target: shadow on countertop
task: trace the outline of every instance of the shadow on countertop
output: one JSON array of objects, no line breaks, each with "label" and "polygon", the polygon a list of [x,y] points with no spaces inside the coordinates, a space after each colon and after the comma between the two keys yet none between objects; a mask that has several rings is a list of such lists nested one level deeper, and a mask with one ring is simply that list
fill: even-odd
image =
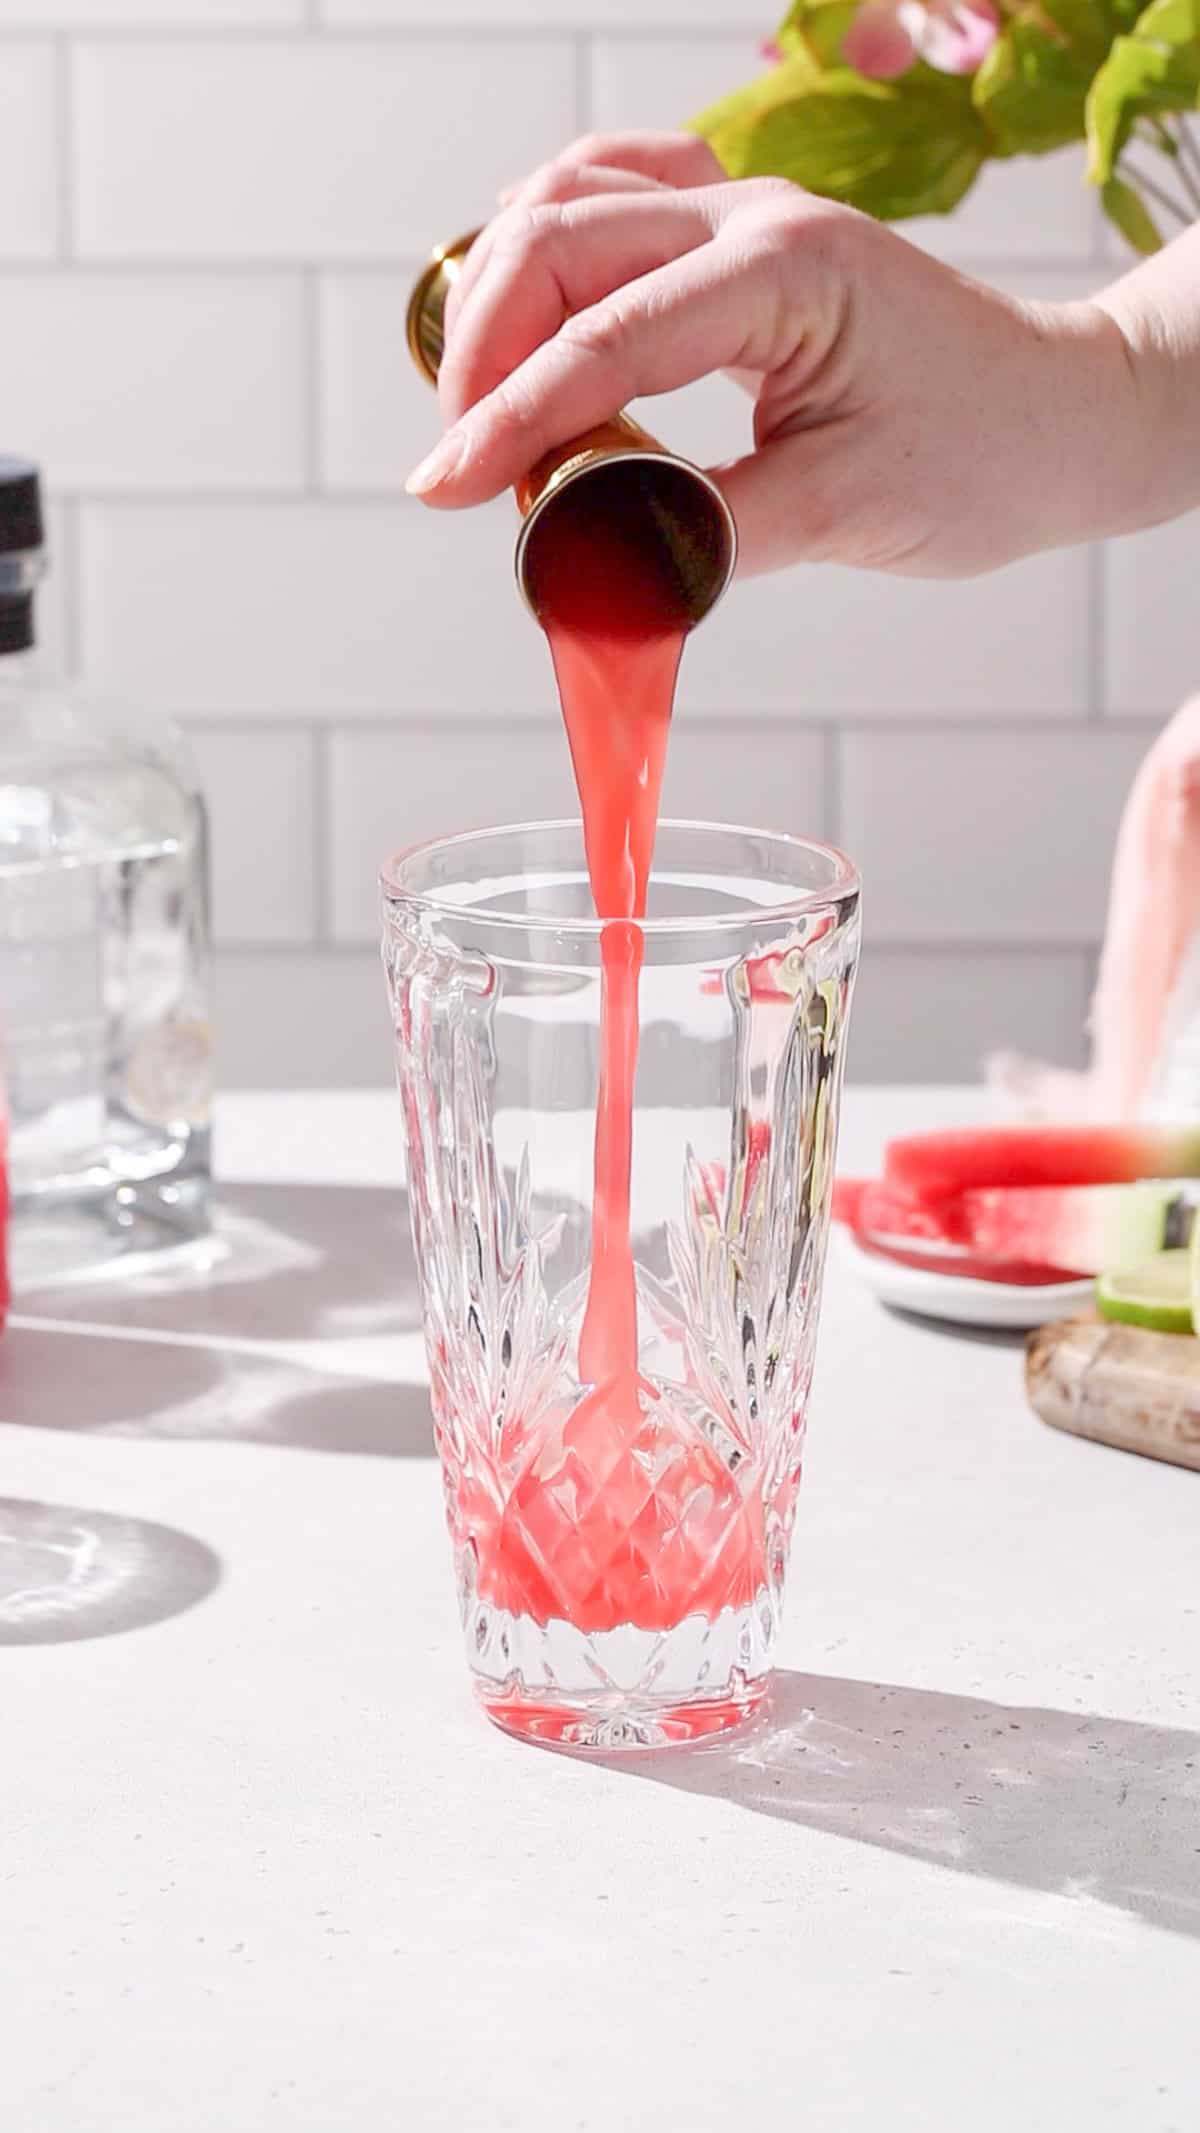
[{"label": "shadow on countertop", "polygon": [[1156,1926],[1200,1938],[1200,1734],[1089,1713],[1007,1705],[938,1691],[781,1671],[776,1675],[770,1711],[745,1734],[727,1743],[612,1763],[630,1774],[998,1883],[1116,1906]]},{"label": "shadow on countertop", "polygon": [[[217,1263],[183,1253],[111,1278],[22,1293],[0,1347],[0,1420],[22,1426],[171,1439],[216,1439],[395,1457],[433,1456],[428,1391],[396,1365],[400,1342],[410,1355],[421,1328],[407,1209],[394,1189],[308,1185],[230,1185],[220,1192]],[[287,1344],[288,1354],[272,1353],[267,1343]]]},{"label": "shadow on countertop", "polygon": [[73,1506],[0,1496],[0,1648],[96,1639],[153,1624],[183,1612],[212,1593],[221,1578],[220,1560],[208,1546],[180,1530],[151,1521]]}]

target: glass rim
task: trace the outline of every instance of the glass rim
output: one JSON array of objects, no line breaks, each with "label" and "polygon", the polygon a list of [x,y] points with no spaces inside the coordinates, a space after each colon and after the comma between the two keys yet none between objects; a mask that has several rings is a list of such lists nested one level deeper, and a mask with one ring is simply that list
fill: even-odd
[{"label": "glass rim", "polygon": [[[840,848],[821,839],[753,826],[665,816],[658,824],[659,833],[684,831],[724,838],[745,838],[781,850],[811,853],[829,863],[831,878],[823,887],[782,895],[771,902],[730,911],[639,920],[640,932],[650,938],[677,937],[691,933],[735,933],[752,926],[806,918],[861,895],[861,878],[858,868]],[[568,918],[550,913],[503,910],[487,902],[465,904],[438,892],[415,888],[401,878],[404,867],[423,857],[478,846],[494,839],[573,831],[579,835],[582,853],[582,821],[574,816],[493,825],[421,839],[396,851],[380,865],[379,881],[387,901],[453,921],[471,919],[512,932],[598,936],[611,921],[592,915]]]}]

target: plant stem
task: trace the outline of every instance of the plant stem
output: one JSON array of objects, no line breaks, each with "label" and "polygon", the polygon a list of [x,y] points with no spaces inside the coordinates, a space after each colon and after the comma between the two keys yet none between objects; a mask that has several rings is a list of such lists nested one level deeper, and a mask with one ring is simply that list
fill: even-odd
[{"label": "plant stem", "polygon": [[1180,147],[1176,137],[1162,118],[1157,116],[1138,122],[1135,130],[1139,137],[1159,149],[1174,160],[1179,157]]},{"label": "plant stem", "polygon": [[1162,138],[1163,152],[1170,155],[1175,173],[1184,190],[1195,215],[1200,215],[1200,185],[1198,185],[1196,167],[1183,155],[1183,134],[1172,129],[1167,122],[1160,119],[1155,121],[1156,130]]},{"label": "plant stem", "polygon": [[1195,212],[1192,207],[1179,201],[1141,171],[1126,160],[1123,165],[1123,174],[1166,212],[1173,216],[1183,227],[1189,227],[1195,218]]},{"label": "plant stem", "polygon": [[1200,185],[1200,155],[1186,115],[1180,115],[1174,136],[1178,148],[1181,166],[1189,171],[1194,182]]}]

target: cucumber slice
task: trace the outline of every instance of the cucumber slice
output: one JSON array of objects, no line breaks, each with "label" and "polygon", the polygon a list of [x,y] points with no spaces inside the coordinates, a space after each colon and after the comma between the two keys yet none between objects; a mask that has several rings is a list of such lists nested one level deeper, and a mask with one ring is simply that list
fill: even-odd
[{"label": "cucumber slice", "polygon": [[1101,1315],[1107,1319],[1161,1332],[1187,1334],[1193,1331],[1193,1263],[1197,1255],[1194,1245],[1161,1252],[1134,1268],[1100,1274],[1097,1283],[1097,1302]]}]

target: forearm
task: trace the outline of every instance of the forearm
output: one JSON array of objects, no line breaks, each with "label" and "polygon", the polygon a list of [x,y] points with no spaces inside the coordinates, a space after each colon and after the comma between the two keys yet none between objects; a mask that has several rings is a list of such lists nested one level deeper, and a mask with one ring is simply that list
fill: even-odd
[{"label": "forearm", "polygon": [[1120,279],[1096,299],[1096,307],[1116,327],[1126,376],[1119,415],[1120,431],[1112,437],[1110,449],[1118,471],[1117,522],[1098,531],[1128,532],[1167,520],[1200,505],[1200,225]]}]

